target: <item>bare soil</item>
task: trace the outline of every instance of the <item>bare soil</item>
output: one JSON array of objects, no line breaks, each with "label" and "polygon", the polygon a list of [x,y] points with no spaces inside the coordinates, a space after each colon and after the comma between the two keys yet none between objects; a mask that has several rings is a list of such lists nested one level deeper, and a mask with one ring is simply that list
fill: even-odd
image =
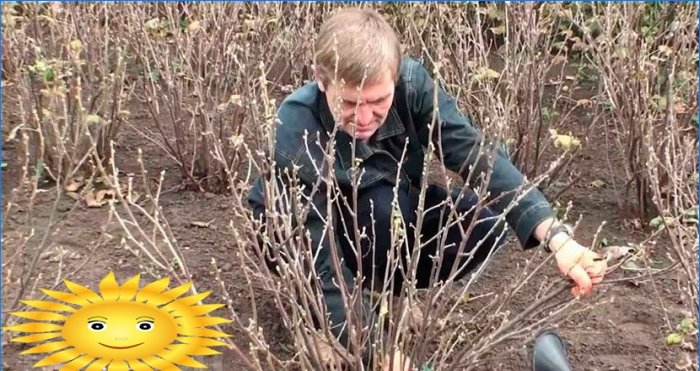
[{"label": "bare soil", "polygon": [[[32,210],[13,208],[2,220],[3,320],[9,311],[22,308],[12,306],[19,289],[19,281],[38,247],[55,206],[55,226],[47,238],[47,245],[32,276],[41,275],[38,287],[66,290],[58,278],[66,278],[95,289],[98,281],[112,269],[120,282],[146,269],[127,251],[119,246],[124,233],[114,220],[110,221],[108,208],[90,209],[68,198],[55,202],[54,193],[49,186],[46,192],[40,193]],[[674,328],[682,317],[681,308],[687,304],[681,302],[674,273],[650,281],[602,285],[588,301],[593,304],[591,309],[566,321],[557,331],[566,341],[574,370],[670,370],[678,360],[681,350],[666,346],[664,340],[669,331],[667,319]],[[207,302],[221,302],[221,290],[216,283],[211,261],[215,257],[234,307],[245,323],[253,318],[249,295],[228,225],[231,218],[228,196],[176,190],[180,181],[177,168],[157,147],[126,129],[119,140],[116,159],[120,171],[138,173],[135,160],[138,147],[142,148],[149,172],[154,179],[161,170],[166,171],[165,193],[160,200],[166,216],[180,245],[184,248],[188,264],[199,291],[213,290]],[[606,146],[599,127],[585,146],[583,157],[572,165],[581,175],[581,180],[561,197],[574,203],[574,218],[583,217],[576,236],[583,243],[590,243],[601,222],[606,221],[601,236],[613,244],[641,241],[650,231],[635,228],[630,214],[618,208],[623,157]],[[480,281],[475,295],[502,291],[511,280],[518,279],[516,266],[534,254],[543,259],[544,253],[531,251],[523,252],[512,242],[493,259]],[[255,290],[259,324],[267,335],[274,352],[285,355],[291,338],[282,325],[272,300],[261,290]],[[4,212],[12,197],[12,189],[17,186],[21,167],[19,145],[3,141],[2,159],[9,165],[2,175],[2,203]],[[3,370],[28,370],[41,356],[20,356],[19,352],[28,347],[10,343],[3,336],[2,366]],[[529,344],[527,348],[498,356],[485,370],[529,370]],[[243,368],[231,353],[220,356],[199,358],[215,370],[235,370]],[[3,137],[18,123],[15,108],[6,99],[11,90],[3,89]],[[131,108],[133,125],[150,125],[146,109],[135,104]],[[28,220],[32,220],[38,237],[33,238],[23,251],[18,251],[21,236],[27,233]],[[668,264],[661,242],[650,257],[658,267]],[[526,304],[530,293],[526,292],[511,305],[514,311]],[[247,349],[244,337],[230,326],[223,329],[233,333],[243,349]],[[40,298],[41,292],[28,287],[22,298]],[[541,282],[555,278],[557,274],[552,265]],[[636,273],[620,270],[609,278],[622,278]],[[197,221],[212,222],[210,228],[200,228],[190,224]],[[601,179],[607,184],[599,188],[590,187],[590,182]],[[570,128],[574,134],[582,129],[574,119]],[[611,179],[617,178],[618,189],[613,189]],[[142,274],[142,280],[154,280],[149,274]],[[610,156],[611,174],[604,156]],[[478,307],[478,299],[466,305]],[[217,314],[225,317],[227,312],[221,310]]]}]

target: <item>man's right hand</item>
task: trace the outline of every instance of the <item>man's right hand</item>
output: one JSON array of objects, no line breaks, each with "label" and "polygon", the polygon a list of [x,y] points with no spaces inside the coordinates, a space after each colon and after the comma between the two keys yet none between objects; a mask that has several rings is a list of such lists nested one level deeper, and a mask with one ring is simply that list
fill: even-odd
[{"label": "man's right hand", "polygon": [[[348,366],[340,353],[320,337],[319,335],[315,334],[317,342],[319,358],[326,370],[339,370],[346,369]],[[397,350],[391,355],[386,355],[382,364],[382,370],[387,371],[409,371],[413,370],[413,365],[409,357]],[[348,359],[350,358],[348,354],[344,354]]]},{"label": "man's right hand", "polygon": [[393,357],[390,355],[386,355],[384,359],[383,368],[384,371],[411,371],[413,368],[412,362],[408,356],[403,355],[403,353],[397,350],[393,353]]}]

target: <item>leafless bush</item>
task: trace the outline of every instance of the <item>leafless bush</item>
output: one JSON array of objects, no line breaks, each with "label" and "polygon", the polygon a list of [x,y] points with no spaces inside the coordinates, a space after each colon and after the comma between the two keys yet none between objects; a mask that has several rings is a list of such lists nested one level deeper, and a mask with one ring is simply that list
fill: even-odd
[{"label": "leafless bush", "polygon": [[[651,189],[654,185],[648,175],[648,160],[653,152],[663,153],[665,147],[671,139],[667,137],[670,122],[678,122],[676,127],[686,136],[697,136],[697,10],[692,4],[654,4],[630,3],[625,5],[609,4],[579,4],[572,16],[572,21],[581,34],[587,51],[586,57],[595,68],[605,99],[598,102],[605,107],[606,116],[613,125],[613,139],[620,152],[625,154],[626,166],[626,175],[623,199],[627,200],[630,191],[633,187],[638,214],[642,219],[659,210],[649,209],[653,206]],[[667,183],[667,176],[662,173],[656,181]]]},{"label": "leafless bush", "polygon": [[[545,265],[530,258],[521,269],[524,278],[505,289],[503,293],[482,300],[483,309],[469,314],[463,312],[470,301],[469,292],[480,271],[462,286],[455,285],[454,276],[445,283],[419,292],[409,284],[415,280],[420,245],[406,246],[407,227],[400,218],[392,232],[394,244],[386,272],[380,272],[379,277],[389,279],[400,273],[409,278],[398,302],[394,300],[391,285],[383,282],[367,283],[359,279],[347,286],[339,275],[336,279],[341,288],[346,308],[355,308],[348,312],[347,327],[351,352],[347,352],[339,345],[327,323],[321,321],[317,334],[308,330],[314,328],[315,318],[326,318],[326,312],[317,272],[308,268],[314,266],[315,254],[306,230],[297,226],[311,213],[308,192],[300,187],[296,173],[279,173],[272,163],[263,165],[263,173],[272,174],[264,184],[268,219],[262,225],[252,220],[243,192],[235,194],[233,209],[237,223],[234,228],[239,254],[250,281],[259,283],[274,297],[283,322],[295,338],[294,359],[303,369],[328,369],[320,349],[326,347],[335,348],[337,360],[358,369],[363,368],[363,352],[372,352],[376,368],[391,367],[386,361],[397,351],[409,355],[416,366],[432,364],[435,369],[450,367],[469,369],[489,360],[488,354],[496,346],[511,339],[527,340],[539,329],[573,313],[569,310],[577,302],[559,297],[569,286],[565,281],[553,282],[549,287],[542,287],[537,299],[521,313],[511,315],[503,309],[523,289],[534,284],[532,279]],[[338,226],[339,217],[330,210],[347,205],[331,173],[325,173],[311,193],[324,191],[329,202],[325,226],[328,236],[349,234],[357,247],[360,231],[346,231]],[[256,359],[271,361],[263,334],[248,329],[248,335],[256,342]],[[366,303],[378,316],[376,328],[368,327],[361,303]],[[412,322],[411,315],[414,308],[420,308],[428,317],[419,324]],[[334,143],[330,140],[324,149],[328,163],[332,163]],[[448,226],[459,222],[464,216],[453,212],[446,216]],[[279,269],[274,271],[264,263],[267,256],[276,257]],[[407,268],[401,262],[401,251],[406,248],[412,251]],[[342,259],[351,259],[331,252],[334,267],[340,267]],[[258,239],[262,240],[263,253],[250,249],[258,244]],[[477,213],[489,203],[483,201],[473,211]],[[446,234],[446,227],[435,238],[442,239]],[[474,226],[473,222],[464,232],[468,236]],[[259,369],[274,366],[275,362],[265,365],[259,364]],[[321,143],[309,142],[309,150]],[[338,247],[331,242],[331,251],[338,251]],[[373,269],[359,265],[358,271]],[[377,338],[372,333],[385,329]],[[376,292],[362,290],[367,286]],[[485,189],[481,189],[481,196],[485,196]],[[423,169],[429,174],[430,166]]]},{"label": "leafless bush", "polygon": [[[658,216],[651,221],[652,226],[666,229],[672,259],[681,266],[678,283],[687,309],[686,318],[678,319],[679,325],[675,331],[692,343],[697,343],[697,323],[692,320],[697,318],[698,282],[697,268],[698,262],[698,174],[697,109],[698,91],[697,68],[698,64],[697,25],[697,7],[678,6],[666,11],[666,21],[672,26],[667,38],[658,37],[666,43],[659,43],[658,49],[665,52],[660,63],[661,70],[659,96],[652,96],[651,101],[657,105],[662,115],[652,127],[652,133],[642,139],[647,152],[645,176],[650,187],[650,199]],[[691,362],[691,367],[697,368],[697,362]],[[693,325],[687,326],[688,320]]]},{"label": "leafless bush", "polygon": [[[678,284],[687,308],[687,316],[676,329],[672,327],[666,330],[673,332],[667,339],[667,344],[676,344],[675,337],[693,336],[697,324],[693,319],[697,318],[698,282],[697,177],[698,155],[697,150],[698,80],[697,7],[693,4],[670,3],[666,4],[629,3],[625,4],[579,4],[572,15],[572,20],[584,41],[587,59],[595,69],[602,91],[599,104],[604,106],[606,121],[611,122],[612,130],[606,130],[606,136],[610,136],[625,160],[625,184],[622,198],[627,205],[633,190],[637,215],[643,220],[649,220],[654,229],[663,228],[667,243],[658,247],[666,248],[672,261],[680,266]],[[697,363],[689,361],[688,367],[697,369]]]},{"label": "leafless bush", "polygon": [[[653,151],[653,138],[647,136],[645,145],[652,147],[648,153],[646,173],[644,175],[650,182],[650,196],[654,206],[660,214],[649,222],[653,228],[664,230],[667,253],[673,263],[679,265],[677,284],[686,315],[682,318],[673,318],[679,326],[666,329],[670,334],[667,338],[667,344],[674,345],[682,343],[697,344],[697,337],[698,263],[698,220],[697,167],[698,163],[697,138],[685,135],[682,128],[672,115],[668,115],[662,138],[665,142],[662,152]],[[691,361],[692,370],[697,368],[697,362]],[[693,361],[695,357],[686,357]]]},{"label": "leafless bush", "polygon": [[[255,281],[274,297],[283,322],[295,340],[293,360],[280,363],[290,366],[297,364],[304,369],[327,369],[320,348],[328,347],[335,348],[337,360],[363,368],[363,350],[372,353],[378,367],[390,367],[385,361],[398,350],[410,356],[416,366],[431,365],[436,369],[451,367],[472,369],[490,359],[492,349],[508,341],[529,339],[538,329],[556,322],[582,308],[574,301],[560,297],[568,286],[564,281],[540,288],[537,298],[522,313],[510,314],[505,309],[518,293],[534,284],[532,279],[546,264],[529,259],[522,268],[523,279],[504,289],[504,293],[482,299],[482,310],[470,313],[463,312],[470,301],[469,293],[481,270],[460,287],[452,280],[420,292],[408,286],[397,303],[393,300],[390,285],[379,282],[374,294],[362,289],[367,285],[358,279],[351,285],[346,285],[337,277],[347,308],[359,308],[364,301],[378,316],[377,328],[384,329],[379,338],[373,338],[360,308],[349,314],[347,325],[351,352],[344,350],[334,337],[327,323],[321,322],[314,336],[314,318],[326,318],[318,274],[308,268],[314,266],[315,257],[306,230],[298,225],[310,213],[309,193],[323,192],[328,200],[328,219],[324,221],[327,235],[331,236],[349,233],[357,246],[360,231],[340,231],[332,209],[347,205],[331,173],[324,173],[313,190],[302,189],[294,172],[281,173],[269,157],[248,156],[251,166],[268,179],[264,185],[268,218],[263,225],[252,219],[246,199],[248,179],[229,178],[233,192],[234,233],[240,258],[250,285]],[[272,153],[274,148],[274,115],[270,115],[274,104],[264,90],[259,90],[255,100],[262,111],[257,126],[261,127],[260,148]],[[259,369],[278,366],[281,361],[271,355],[264,334],[252,322],[247,330]],[[485,117],[497,118],[501,124],[488,132],[497,138],[503,138],[508,127],[500,109],[507,105],[501,94],[487,93],[485,86],[478,91],[496,103],[492,106],[482,106],[481,111]],[[406,243],[406,226],[397,220],[397,228],[393,231],[395,244],[385,279],[401,266],[399,253]],[[562,166],[569,157],[567,152],[532,180],[536,186]],[[464,77],[473,75],[463,70],[464,66],[445,62],[436,72],[440,78],[442,73]],[[334,162],[334,142],[309,142],[307,150],[321,146],[328,166]],[[428,316],[413,335],[410,314],[414,307],[420,307]],[[410,266],[402,268],[409,281],[415,278],[418,246],[414,246]],[[261,88],[269,85],[263,71],[257,70],[261,76],[247,76],[243,81],[246,86],[262,80]],[[264,263],[267,253],[279,258],[279,268],[275,273]],[[427,17],[436,16],[431,6],[410,8],[415,12]],[[446,225],[457,223],[463,216],[451,212]],[[489,205],[482,187],[479,191],[484,201],[477,206],[475,212]],[[429,41],[443,40],[448,35],[436,31]],[[220,163],[226,163],[225,152],[217,149],[216,155]],[[343,257],[333,253],[333,266],[339,267]],[[251,247],[258,245],[258,239],[262,240],[264,250],[262,255]],[[255,149],[242,142],[239,147],[252,154]],[[429,166],[430,156],[423,171],[428,175],[435,170]],[[425,42],[416,46],[427,54],[426,47],[431,42]],[[444,229],[435,238],[442,239],[446,233]],[[482,48],[482,57],[486,59],[488,50]],[[473,224],[464,231],[467,236],[472,230]],[[514,99],[518,94],[510,94],[506,99]],[[416,28],[415,24],[408,22],[408,27]],[[482,156],[489,152],[484,146]],[[455,185],[448,179],[444,180],[449,185]]]},{"label": "leafless bush", "polygon": [[[273,353],[257,315],[262,311],[252,294],[253,319],[243,324],[228,292],[230,284],[218,279],[236,326],[244,335],[228,344],[251,369],[327,369],[321,348],[333,347],[337,360],[362,368],[364,352],[372,353],[376,368],[387,367],[396,351],[409,356],[416,366],[438,369],[472,369],[498,357],[493,350],[514,351],[538,331],[590,306],[564,296],[569,283],[563,279],[539,286],[534,278],[552,263],[532,255],[516,268],[521,279],[502,286],[502,291],[479,297],[470,295],[484,268],[459,283],[452,279],[423,291],[412,288],[420,245],[407,246],[405,222],[398,217],[392,231],[393,249],[385,279],[401,269],[409,282],[396,302],[388,284],[345,283],[337,276],[348,310],[349,351],[342,348],[325,322],[314,320],[327,316],[314,266],[314,250],[301,223],[310,212],[309,193],[323,192],[328,200],[325,227],[328,236],[350,234],[356,247],[362,231],[339,231],[333,209],[351,203],[342,197],[332,173],[316,169],[321,175],[312,190],[301,188],[295,169],[282,173],[273,160],[277,104],[281,96],[311,78],[310,64],[314,32],[336,4],[234,3],[218,4],[166,3],[158,4],[22,4],[11,9],[3,3],[3,45],[12,51],[13,59],[3,55],[3,69],[22,88],[22,137],[33,137],[37,172],[45,170],[58,181],[96,167],[105,187],[115,190],[110,212],[126,233],[123,245],[134,253],[144,270],[160,271],[184,283],[192,275],[159,202],[161,188],[152,189],[140,156],[142,181],[119,173],[112,155],[112,141],[129,113],[121,107],[128,93],[124,80],[134,83],[138,96],[148,109],[153,126],[130,127],[161,148],[179,166],[185,185],[198,190],[229,191],[232,201],[230,226],[249,291],[261,287],[273,297],[282,322],[295,341],[289,358]],[[586,135],[597,128],[600,120],[612,118],[617,125],[617,143],[629,157],[628,180],[637,183],[638,195],[655,206],[670,237],[673,258],[683,267],[682,289],[696,318],[697,284],[697,222],[697,148],[691,118],[697,114],[696,45],[693,31],[696,17],[692,5],[662,5],[656,34],[640,37],[648,5],[628,4],[585,5],[529,4],[376,4],[397,28],[409,54],[422,57],[438,82],[455,96],[486,135],[510,148],[514,160],[535,185],[545,188],[565,176]],[[584,82],[567,68],[575,56],[580,66],[589,63],[597,70],[602,94],[592,97],[575,94]],[[247,199],[250,184],[257,175],[263,175],[268,219],[263,224],[253,218]],[[465,192],[467,187],[449,178],[431,146],[423,168],[426,175]],[[334,160],[334,143],[308,142],[307,151],[320,145],[328,169]],[[589,114],[576,133],[564,133],[562,127],[579,114]],[[507,309],[525,292],[537,292],[517,314]],[[361,309],[363,301],[376,317],[377,329],[368,328]],[[473,213],[491,205],[484,186],[475,188],[482,200]],[[264,253],[280,257],[276,272],[265,264]],[[417,325],[411,319],[413,308],[420,308],[427,317]],[[446,225],[456,224],[465,216],[449,211]],[[343,258],[332,248],[333,265],[339,267]],[[552,144],[562,151],[545,158],[544,153]],[[400,261],[404,247],[411,252],[406,266]],[[480,147],[482,157],[491,154],[491,146]],[[463,232],[467,237],[475,227],[473,222]],[[435,238],[444,242],[445,228]],[[420,206],[417,225],[426,211]],[[354,174],[362,171],[354,161]],[[261,239],[263,251],[255,250]]]},{"label": "leafless bush", "polygon": [[[120,126],[129,114],[121,107],[129,93],[123,82],[125,73],[124,62],[119,43],[114,41],[110,32],[110,19],[102,16],[103,5],[82,6],[74,4],[47,3],[39,4],[7,4],[3,3],[3,70],[8,73],[3,83],[13,84],[17,123],[4,138],[3,148],[11,141],[18,145],[18,157],[13,165],[20,168],[18,182],[3,210],[3,226],[13,217],[20,227],[15,230],[15,243],[4,245],[3,277],[9,284],[3,292],[9,299],[6,307],[15,310],[20,299],[31,294],[44,277],[36,272],[42,258],[54,248],[59,256],[54,284],[74,273],[65,270],[61,248],[55,245],[51,237],[56,231],[58,223],[75,208],[75,204],[67,210],[58,211],[59,203],[65,202],[64,191],[78,191],[94,173],[94,165],[100,154],[109,160],[109,141],[117,135]],[[53,195],[48,220],[39,219],[34,211],[37,200]],[[55,187],[46,189],[47,180],[55,180]],[[90,134],[97,141],[94,148],[90,141]],[[3,234],[3,241],[10,242],[9,236]]]},{"label": "leafless bush", "polygon": [[22,100],[21,129],[31,133],[32,160],[38,172],[57,182],[62,182],[77,176],[87,177],[92,174],[94,159],[86,132],[90,133],[97,141],[97,150],[100,158],[108,159],[110,140],[116,137],[121,126],[127,119],[129,114],[122,106],[130,93],[124,83],[125,71],[124,48],[119,39],[114,37],[112,20],[103,4],[46,4],[20,4],[13,7],[12,26],[4,30],[2,39],[8,41],[11,53],[16,56],[14,66]]},{"label": "leafless bush", "polygon": [[[200,190],[223,191],[228,184],[227,174],[239,168],[244,159],[234,150],[244,138],[257,138],[255,125],[263,118],[257,116],[261,111],[256,93],[264,82],[269,78],[268,94],[273,96],[298,85],[302,79],[309,79],[310,73],[305,62],[309,60],[309,44],[317,15],[323,13],[320,9],[312,11],[311,5],[263,4],[232,3],[228,4],[172,4],[138,5],[127,6],[126,11],[129,15],[129,28],[134,31],[126,35],[137,61],[140,87],[139,94],[148,107],[156,128],[135,128],[149,139],[156,142],[180,166],[183,178],[189,186]],[[226,161],[222,163],[212,158],[215,145]],[[252,74],[256,76],[261,68],[264,72],[261,80],[246,84]]]},{"label": "leafless bush", "polygon": [[[565,46],[571,43],[572,27],[563,24],[561,15],[565,8],[564,4],[523,4],[437,4],[387,5],[387,11],[409,42],[408,51],[423,57],[429,65],[438,67],[443,84],[461,103],[474,122],[486,132],[501,139],[504,146],[510,149],[513,161],[528,177],[533,178],[548,169],[548,162],[542,155],[551,144],[561,145],[570,155],[541,187],[546,188],[566,174],[568,165],[578,152],[582,140],[562,131],[561,127],[580,115],[591,107],[590,100],[574,96],[574,92],[580,88],[575,76],[565,69],[572,58]],[[592,119],[580,121],[581,131],[575,135],[584,138],[598,120]]]}]

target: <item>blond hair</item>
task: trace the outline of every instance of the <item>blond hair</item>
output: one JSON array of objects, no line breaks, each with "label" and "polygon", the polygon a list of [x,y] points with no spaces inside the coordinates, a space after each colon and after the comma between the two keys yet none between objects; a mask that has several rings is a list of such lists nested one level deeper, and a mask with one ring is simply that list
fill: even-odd
[{"label": "blond hair", "polygon": [[[394,80],[398,79],[401,56],[401,47],[395,32],[382,16],[374,10],[350,8],[341,10],[328,19],[321,27],[315,45],[314,65],[318,76],[324,84],[328,84],[336,78],[344,80],[346,84],[360,85],[364,78],[364,83],[371,83],[380,79],[387,67],[393,75]],[[336,73],[336,61],[337,63],[337,77]]]}]

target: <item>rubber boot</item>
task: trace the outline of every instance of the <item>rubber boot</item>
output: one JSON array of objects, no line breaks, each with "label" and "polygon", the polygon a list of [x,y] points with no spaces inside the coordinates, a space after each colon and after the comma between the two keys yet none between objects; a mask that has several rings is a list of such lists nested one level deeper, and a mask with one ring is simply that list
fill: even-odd
[{"label": "rubber boot", "polygon": [[557,334],[550,330],[541,333],[537,336],[533,350],[533,371],[572,371],[568,360],[565,345],[563,341]]}]

